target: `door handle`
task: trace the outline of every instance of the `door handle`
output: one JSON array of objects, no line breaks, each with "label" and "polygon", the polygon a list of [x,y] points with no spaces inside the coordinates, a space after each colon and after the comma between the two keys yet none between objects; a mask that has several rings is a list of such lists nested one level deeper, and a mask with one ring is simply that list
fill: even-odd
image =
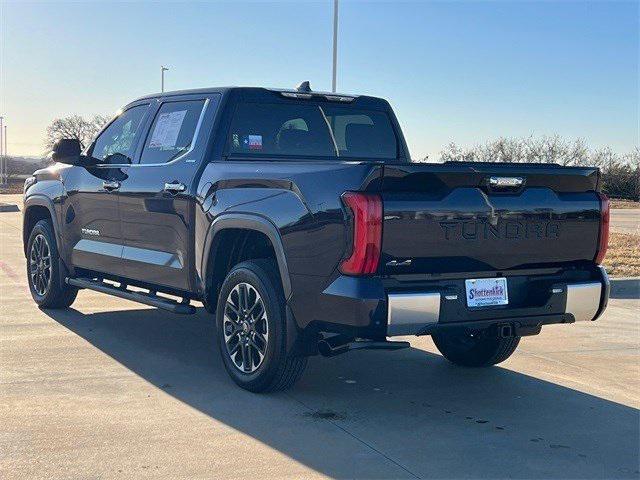
[{"label": "door handle", "polygon": [[108,191],[113,191],[119,189],[121,184],[117,181],[103,181],[103,188]]},{"label": "door handle", "polygon": [[173,183],[165,183],[164,188],[165,191],[172,193],[177,193],[182,192],[186,190],[186,186],[184,184],[175,182]]}]

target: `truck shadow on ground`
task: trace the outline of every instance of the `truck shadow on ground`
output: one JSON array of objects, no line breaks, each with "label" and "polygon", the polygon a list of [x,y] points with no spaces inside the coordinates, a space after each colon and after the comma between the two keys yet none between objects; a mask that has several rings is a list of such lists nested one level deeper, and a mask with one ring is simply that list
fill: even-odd
[{"label": "truck shadow on ground", "polygon": [[[477,370],[452,367],[438,355],[414,348],[396,352],[355,352],[329,359],[313,358],[300,384],[287,393],[257,395],[239,390],[228,377],[219,358],[212,317],[200,308],[196,316],[182,317],[151,309],[127,310],[86,315],[72,309],[64,311],[46,311],[53,319],[155,386],[203,413],[246,434],[325,475],[341,478],[362,477],[465,477],[638,478],[639,410],[499,367]],[[370,466],[383,461],[385,469]]]}]

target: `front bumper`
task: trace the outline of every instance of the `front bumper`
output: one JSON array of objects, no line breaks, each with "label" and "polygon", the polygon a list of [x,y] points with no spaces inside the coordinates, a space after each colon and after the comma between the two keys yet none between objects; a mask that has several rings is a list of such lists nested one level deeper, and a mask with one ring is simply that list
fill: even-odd
[{"label": "front bumper", "polygon": [[[493,324],[513,326],[514,331],[529,334],[536,334],[542,325],[556,323],[569,323],[595,320],[602,314],[608,302],[610,287],[609,280],[604,267],[598,266],[599,278],[587,282],[554,284],[550,288],[549,294],[550,300],[537,313],[533,315],[514,316],[512,310],[487,307],[477,311],[492,311],[495,318],[487,319],[469,320],[461,316],[460,321],[442,318],[442,304],[448,302],[465,303],[458,294],[444,294],[440,292],[388,293],[387,298],[387,336],[414,335],[431,334],[439,330],[452,327],[485,328]],[[555,310],[558,303],[565,305],[561,312],[548,313],[544,310]]]}]

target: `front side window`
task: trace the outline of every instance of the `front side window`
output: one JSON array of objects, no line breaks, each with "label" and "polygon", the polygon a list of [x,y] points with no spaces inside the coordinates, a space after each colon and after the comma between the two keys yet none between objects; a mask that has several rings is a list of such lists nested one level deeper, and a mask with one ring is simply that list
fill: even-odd
[{"label": "front side window", "polygon": [[121,164],[130,163],[135,151],[135,141],[136,135],[139,131],[141,124],[149,105],[137,105],[125,111],[108,126],[97,138],[91,151],[91,156],[105,163],[112,163]]},{"label": "front side window", "polygon": [[140,162],[144,164],[159,164],[169,162],[188,151],[195,140],[194,137],[204,104],[204,100],[195,100],[191,101],[181,101],[164,103],[159,109],[146,139]]},{"label": "front side window", "polygon": [[254,156],[320,157],[327,158],[342,157],[364,159],[397,158],[397,142],[390,120],[385,112],[370,110],[360,110],[344,106],[322,105],[307,103],[276,104],[260,103],[239,103],[229,131],[228,148],[230,153]]}]

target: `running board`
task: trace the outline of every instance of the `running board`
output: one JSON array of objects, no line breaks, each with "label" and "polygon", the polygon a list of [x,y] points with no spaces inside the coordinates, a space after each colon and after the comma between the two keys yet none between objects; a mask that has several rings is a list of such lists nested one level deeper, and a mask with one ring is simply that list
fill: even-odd
[{"label": "running board", "polygon": [[139,292],[135,292],[114,286],[101,281],[83,278],[71,278],[67,277],[65,281],[69,285],[81,288],[92,290],[151,306],[178,314],[192,314],[196,313],[196,308],[186,303],[180,303],[176,301],[149,293]]}]

